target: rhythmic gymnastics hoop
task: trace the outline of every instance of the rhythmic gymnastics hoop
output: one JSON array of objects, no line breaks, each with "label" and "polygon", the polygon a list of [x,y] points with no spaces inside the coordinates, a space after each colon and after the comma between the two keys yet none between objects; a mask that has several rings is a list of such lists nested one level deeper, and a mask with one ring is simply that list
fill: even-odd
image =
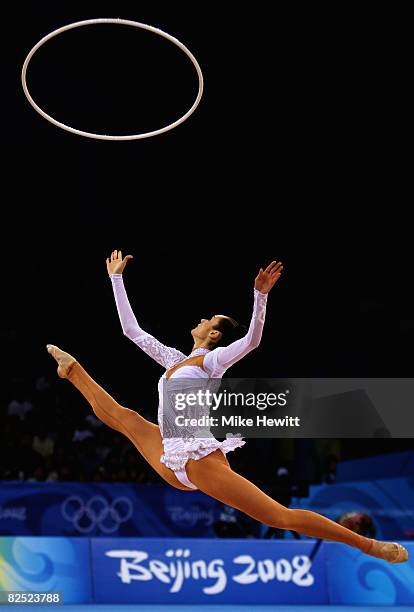
[{"label": "rhythmic gymnastics hoop", "polygon": [[[159,135],[168,131],[176,127],[188,119],[197,107],[202,97],[204,84],[202,71],[196,59],[186,46],[169,34],[159,29],[149,25],[134,21],[118,18],[99,18],[75,22],[64,26],[53,31],[41,39],[31,50],[28,54],[23,64],[21,76],[22,84],[25,95],[32,106],[39,114],[54,125],[74,134],[96,139],[105,140],[134,140],[146,138]],[[108,23],[126,25],[143,29],[152,32],[165,38],[172,42],[182,50],[189,57],[197,71],[199,83],[198,93],[195,101],[191,107],[184,115],[174,122],[157,130],[133,135],[116,135],[98,134],[77,129],[58,121],[43,111],[36,103],[31,96],[28,89],[26,79],[27,69],[30,61],[36,51],[50,39],[68,30],[83,26]]]}]

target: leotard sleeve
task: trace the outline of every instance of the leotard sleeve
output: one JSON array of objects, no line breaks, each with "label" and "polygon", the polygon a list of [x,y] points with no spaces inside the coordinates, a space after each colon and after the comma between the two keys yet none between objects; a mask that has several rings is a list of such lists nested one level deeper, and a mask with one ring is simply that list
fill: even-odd
[{"label": "leotard sleeve", "polygon": [[267,294],[262,293],[254,288],[254,305],[252,317],[247,334],[226,347],[219,347],[213,350],[204,357],[203,367],[211,377],[221,377],[227,369],[241,359],[260,344],[266,314]]},{"label": "leotard sleeve", "polygon": [[110,276],[118,313],[124,335],[132,341],[147,354],[166,369],[170,369],[175,365],[186,359],[185,355],[176,349],[166,346],[160,342],[153,336],[143,330],[138,323],[130,305],[123,281],[122,274],[113,274]]}]

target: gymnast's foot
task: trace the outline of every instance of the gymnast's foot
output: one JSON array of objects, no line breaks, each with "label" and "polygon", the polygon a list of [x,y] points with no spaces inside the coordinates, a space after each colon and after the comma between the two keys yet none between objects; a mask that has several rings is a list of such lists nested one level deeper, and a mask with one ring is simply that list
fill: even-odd
[{"label": "gymnast's foot", "polygon": [[408,560],[409,554],[406,548],[401,545],[397,543],[391,542],[384,542],[373,539],[371,546],[367,552],[367,554],[378,558],[383,559],[391,563],[399,563],[404,562]]},{"label": "gymnast's foot", "polygon": [[60,378],[67,378],[71,369],[77,360],[69,354],[63,351],[54,345],[48,344],[46,346],[47,350],[54,358],[58,364],[57,372]]}]

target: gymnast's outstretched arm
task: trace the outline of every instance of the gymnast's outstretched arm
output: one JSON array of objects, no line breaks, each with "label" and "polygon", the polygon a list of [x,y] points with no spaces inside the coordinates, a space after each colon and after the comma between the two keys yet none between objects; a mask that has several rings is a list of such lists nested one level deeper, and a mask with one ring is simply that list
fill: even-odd
[{"label": "gymnast's outstretched arm", "polygon": [[249,328],[247,334],[226,347],[219,347],[210,352],[204,357],[203,368],[208,372],[211,377],[220,377],[229,368],[255,348],[259,346],[261,339],[266,315],[267,295],[280,277],[283,269],[282,263],[274,261],[265,270],[260,269],[259,273],[255,280],[254,291],[254,305],[253,312]]},{"label": "gymnast's outstretched arm", "polygon": [[160,342],[153,336],[142,329],[138,323],[130,305],[123,281],[122,274],[128,261],[133,257],[129,255],[122,259],[122,251],[113,251],[110,258],[106,259],[108,273],[111,280],[116,304],[122,328],[124,335],[132,341],[147,354],[166,369],[169,369],[187,357],[177,349],[166,346]]}]

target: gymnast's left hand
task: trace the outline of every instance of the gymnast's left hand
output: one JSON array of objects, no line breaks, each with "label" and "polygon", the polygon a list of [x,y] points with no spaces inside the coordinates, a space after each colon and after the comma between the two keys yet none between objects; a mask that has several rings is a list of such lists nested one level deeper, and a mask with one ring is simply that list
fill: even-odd
[{"label": "gymnast's left hand", "polygon": [[134,258],[132,255],[127,255],[124,259],[122,256],[122,251],[114,250],[111,254],[110,258],[106,259],[107,270],[109,276],[113,274],[122,274],[129,260]]},{"label": "gymnast's left hand", "polygon": [[282,262],[273,261],[264,271],[261,267],[255,281],[255,289],[263,293],[269,293],[281,276],[283,268]]}]

